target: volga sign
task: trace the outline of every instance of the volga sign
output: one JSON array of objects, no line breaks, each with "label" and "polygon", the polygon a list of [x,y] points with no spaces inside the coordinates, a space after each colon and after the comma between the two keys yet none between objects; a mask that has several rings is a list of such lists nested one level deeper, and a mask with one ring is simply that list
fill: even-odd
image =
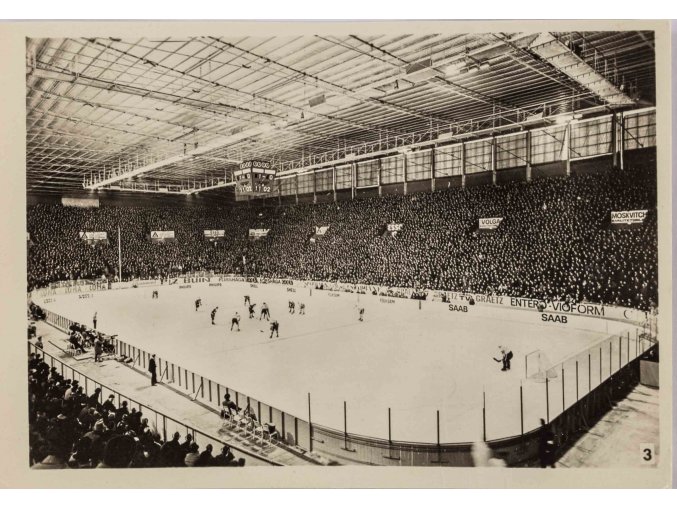
[{"label": "volga sign", "polygon": [[486,230],[490,230],[498,228],[503,219],[502,217],[496,217],[492,218],[479,218],[479,229]]}]

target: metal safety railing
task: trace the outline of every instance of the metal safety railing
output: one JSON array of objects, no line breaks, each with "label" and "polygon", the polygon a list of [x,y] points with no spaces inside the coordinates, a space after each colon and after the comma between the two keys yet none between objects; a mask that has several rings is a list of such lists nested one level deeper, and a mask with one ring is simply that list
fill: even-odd
[{"label": "metal safety railing", "polygon": [[216,450],[226,445],[230,447],[236,459],[245,458],[247,465],[280,465],[273,460],[263,457],[216,436],[210,435],[194,427],[181,422],[162,412],[143,404],[116,390],[88,376],[38,347],[32,343],[28,342],[28,354],[34,353],[42,355],[44,362],[53,367],[66,379],[77,380],[87,396],[92,395],[97,388],[101,389],[99,402],[103,403],[111,394],[115,396],[119,407],[123,401],[127,401],[129,409],[135,408],[142,413],[144,418],[148,419],[151,430],[162,437],[164,441],[171,438],[174,433],[178,432],[184,436],[190,434],[195,442],[202,448],[209,444]]}]

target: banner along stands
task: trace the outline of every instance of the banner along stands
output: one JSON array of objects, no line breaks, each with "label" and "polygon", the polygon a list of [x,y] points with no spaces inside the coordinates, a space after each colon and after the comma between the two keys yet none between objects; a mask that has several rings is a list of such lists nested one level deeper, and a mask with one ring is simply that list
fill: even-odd
[{"label": "banner along stands", "polygon": [[403,229],[403,224],[401,223],[390,223],[385,225],[384,230],[382,236],[386,237],[387,236],[396,237],[399,232]]},{"label": "banner along stands", "polygon": [[311,236],[310,241],[312,243],[316,242],[319,239],[325,235],[330,226],[315,226],[315,233]]},{"label": "banner along stands", "polygon": [[225,230],[204,230],[204,237],[210,241],[217,241],[223,239],[225,235]]},{"label": "banner along stands", "polygon": [[70,207],[80,207],[84,208],[95,207],[99,208],[99,198],[67,197],[62,197],[61,200],[63,206]]},{"label": "banner along stands", "polygon": [[479,230],[493,230],[497,229],[500,225],[504,217],[494,217],[492,218],[479,218]]},{"label": "banner along stands", "polygon": [[176,240],[174,231],[151,231],[150,237],[151,241],[155,242],[174,241]]},{"label": "banner along stands", "polygon": [[80,231],[79,234],[80,239],[90,244],[95,244],[101,242],[108,243],[107,232],[99,231],[101,232],[90,232]]},{"label": "banner along stands", "polygon": [[252,240],[258,240],[267,236],[270,230],[271,229],[249,229],[249,239]]},{"label": "banner along stands", "polygon": [[637,227],[643,224],[649,211],[647,210],[628,210],[624,211],[611,211],[611,226],[615,228]]}]

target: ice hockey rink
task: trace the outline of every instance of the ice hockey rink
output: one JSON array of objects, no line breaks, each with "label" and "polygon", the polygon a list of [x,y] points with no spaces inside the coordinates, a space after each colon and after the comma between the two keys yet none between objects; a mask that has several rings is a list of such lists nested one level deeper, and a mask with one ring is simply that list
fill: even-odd
[{"label": "ice hockey rink", "polygon": [[[625,322],[567,314],[565,323],[544,321],[540,312],[482,305],[466,306],[467,311],[449,310],[447,303],[378,297],[297,287],[290,293],[288,287],[231,283],[216,287],[206,285],[144,287],[79,294],[59,295],[43,299],[45,309],[90,326],[95,312],[98,318],[98,329],[203,376],[307,421],[309,392],[313,423],[370,437],[388,438],[388,412],[390,408],[392,441],[437,442],[437,416],[439,410],[439,441],[444,443],[489,440],[516,435],[538,426],[540,417],[551,419],[606,377],[639,352],[636,328]],[[559,374],[545,382],[526,379],[525,356],[538,349]],[[272,318],[280,322],[279,337],[270,338],[270,322],[258,319],[261,303],[267,302]],[[501,372],[499,345],[514,351],[511,371]],[[256,319],[250,319],[243,301],[248,294],[256,305]],[[241,331],[231,330],[231,320],[239,311]],[[364,323],[358,320],[357,306],[365,307]],[[289,300],[296,301],[296,314],[288,313]],[[299,315],[299,302],[304,302],[306,315]],[[209,312],[218,307],[214,326]],[[196,312],[194,301],[201,297],[202,307]],[[560,362],[565,361],[565,372],[560,373]],[[158,299],[150,297],[158,289]]]}]

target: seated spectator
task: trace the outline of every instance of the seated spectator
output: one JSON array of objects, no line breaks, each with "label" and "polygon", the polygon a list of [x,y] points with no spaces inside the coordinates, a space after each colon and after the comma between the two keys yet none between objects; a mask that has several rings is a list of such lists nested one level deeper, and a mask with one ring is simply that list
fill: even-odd
[{"label": "seated spectator", "polygon": [[203,452],[199,456],[194,465],[194,466],[199,467],[212,466],[215,459],[212,454],[213,448],[212,444],[208,444]]},{"label": "seated spectator", "polygon": [[230,466],[235,459],[235,458],[228,445],[225,445],[222,449],[220,454],[217,455],[214,459],[213,466]]},{"label": "seated spectator", "polygon": [[110,438],[105,446],[101,463],[96,468],[126,468],[130,466],[134,455],[135,443],[132,437],[121,435]]},{"label": "seated spectator", "polygon": [[184,462],[185,466],[190,467],[194,467],[198,461],[200,457],[199,448],[198,444],[192,442],[189,447],[188,453],[185,455]]}]

